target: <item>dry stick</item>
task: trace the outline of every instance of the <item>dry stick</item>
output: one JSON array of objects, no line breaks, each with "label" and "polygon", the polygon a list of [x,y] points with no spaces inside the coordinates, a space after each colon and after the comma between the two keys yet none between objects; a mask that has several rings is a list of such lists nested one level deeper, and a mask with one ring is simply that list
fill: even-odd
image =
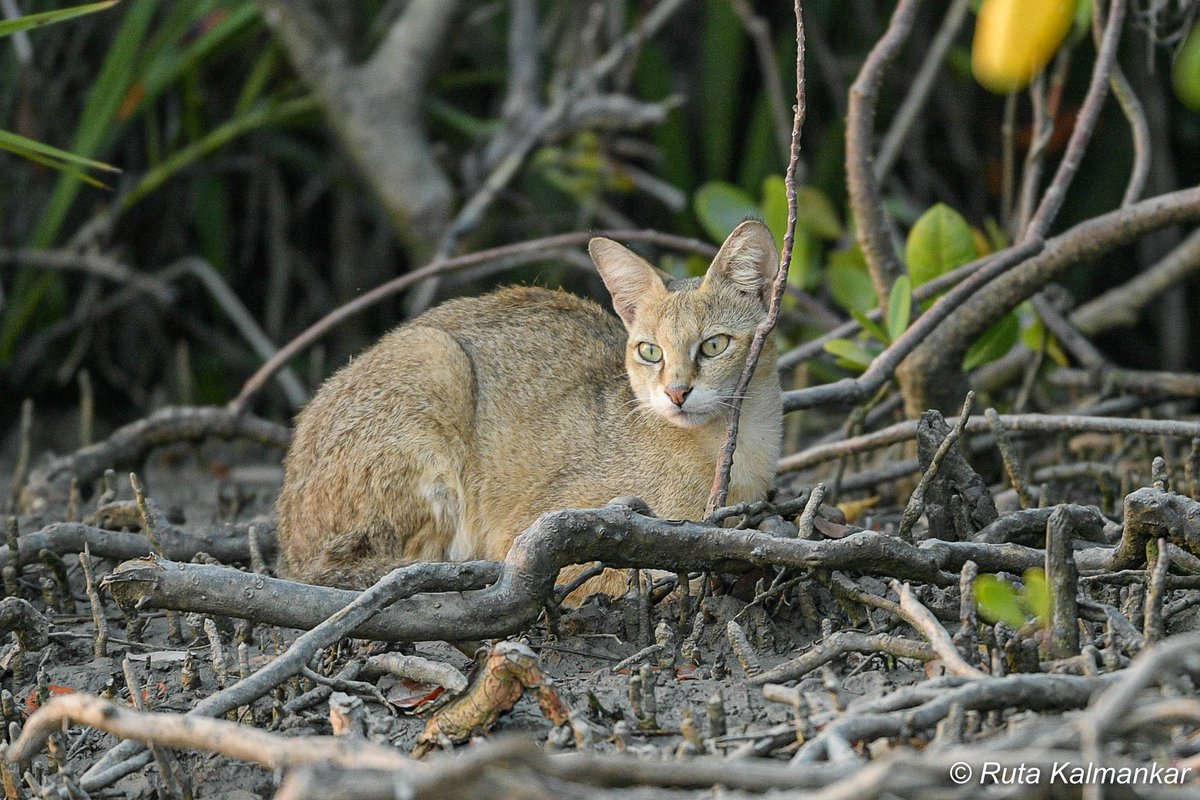
[{"label": "dry stick", "polygon": [[[168,796],[174,798],[192,796],[192,787],[172,754],[162,748],[152,740],[148,740],[147,745],[157,765]],[[130,696],[130,702],[136,712],[145,712],[145,702],[131,662],[127,656],[122,661],[122,670]]]},{"label": "dry stick", "polygon": [[[200,702],[185,716],[192,717],[219,716],[256,700],[284,681],[300,672],[314,655],[336,642],[368,620],[382,609],[403,598],[439,588],[472,571],[470,562],[463,564],[419,564],[394,570],[314,628],[296,639],[286,652],[251,676],[209,696]],[[82,776],[82,783],[86,791],[94,791],[114,782],[145,763],[136,755],[138,747],[121,745],[111,750]],[[201,720],[192,720],[183,724],[200,724]],[[161,736],[154,736],[160,741],[169,745]]]},{"label": "dry stick", "polygon": [[740,410],[760,355],[776,324],[784,294],[795,243],[795,231],[797,219],[796,172],[800,157],[800,137],[805,116],[804,29],[800,0],[794,0],[797,48],[796,65],[796,96],[788,166],[785,175],[788,215],[781,260],[772,287],[767,317],[756,327],[748,353],[729,405],[729,419],[719,456],[710,495],[706,504],[705,517],[727,504],[730,476],[740,423]]},{"label": "dry stick", "polygon": [[1153,565],[1147,590],[1144,607],[1143,635],[1145,646],[1150,647],[1162,641],[1166,636],[1164,621],[1163,604],[1166,587],[1166,579],[1171,560],[1166,539],[1159,539],[1147,543],[1147,562]]},{"label": "dry stick", "polygon": [[956,648],[949,634],[928,608],[919,602],[907,583],[902,584],[892,580],[891,587],[900,597],[900,609],[904,618],[924,636],[946,665],[948,672],[959,677],[978,678],[988,677],[985,673],[966,662]]},{"label": "dry stick", "polygon": [[925,661],[933,660],[937,655],[932,647],[927,643],[890,634],[868,634],[852,630],[837,631],[804,654],[750,678],[748,682],[753,685],[798,680],[828,663],[849,653],[886,653],[897,657]]},{"label": "dry stick", "polygon": [[[120,533],[76,523],[53,523],[38,531],[19,537],[15,560],[10,546],[0,546],[0,566],[22,566],[41,561],[40,553],[44,550],[60,555],[79,552],[86,544],[95,556],[117,560],[125,560],[148,556],[151,552],[151,546],[145,535],[138,533]],[[166,557],[178,561],[190,561],[198,552],[205,552],[223,562],[245,560],[247,553],[245,531],[246,523],[222,527],[216,526],[190,530],[173,526],[159,532]]]},{"label": "dry stick", "polygon": [[86,447],[92,444],[93,440],[95,399],[93,384],[88,370],[84,368],[79,371],[77,379],[80,393],[80,416],[79,425],[80,447]]},{"label": "dry stick", "polygon": [[812,489],[802,512],[796,520],[798,531],[797,536],[801,539],[814,539],[814,528],[815,520],[826,493],[826,487],[824,483],[818,483]]},{"label": "dry stick", "polygon": [[[1037,192],[1041,185],[1043,157],[1054,132],[1064,84],[1069,71],[1072,49],[1064,47],[1057,53],[1051,75],[1049,92],[1046,91],[1044,73],[1039,73],[1031,84],[1030,93],[1033,116],[1031,128],[1034,135],[1023,166],[1022,182],[1013,229],[1019,233],[1024,231],[1033,213]],[[1006,138],[1005,145],[1011,145],[1010,140]]]},{"label": "dry stick", "polygon": [[1009,436],[1001,418],[994,408],[990,408],[985,411],[986,420],[995,438],[997,448],[1000,453],[1005,470],[1013,487],[1017,494],[1022,509],[1028,509],[1034,506],[1028,488],[1028,483],[1022,462]]},{"label": "dry stick", "polygon": [[[361,768],[385,768],[406,772],[412,769],[412,761],[395,749],[360,739],[318,736],[296,737],[273,734],[228,721],[160,712],[138,712],[91,695],[77,693],[57,696],[30,717],[21,736],[6,755],[10,762],[26,761],[36,755],[48,737],[67,724],[85,724],[134,742],[149,742],[175,749],[197,749],[215,752],[272,769],[320,761]],[[81,781],[88,792],[88,780]]]},{"label": "dry stick", "polygon": [[1050,626],[1047,650],[1051,659],[1069,658],[1079,654],[1079,637],[1077,593],[1078,589],[1078,571],[1073,555],[1073,528],[1071,515],[1067,506],[1058,506],[1051,514],[1046,526],[1046,539],[1045,572],[1050,594]]},{"label": "dry stick", "polygon": [[[1072,356],[1085,368],[1096,370],[1105,368],[1110,361],[1066,318],[1047,300],[1044,293],[1038,293],[1031,298],[1032,305],[1045,326],[1065,349]],[[1039,351],[1039,355],[1044,358],[1044,346]],[[1036,376],[1036,368],[1033,374]]]},{"label": "dry stick", "polygon": [[[145,491],[135,472],[131,472],[129,476],[130,482],[135,494],[136,505],[141,519],[143,531],[150,543],[153,553],[161,558],[166,558],[158,533],[157,523],[151,511]],[[166,611],[165,616],[169,643],[180,643],[184,641],[177,614],[172,611]]]},{"label": "dry stick", "polygon": [[852,404],[866,399],[892,378],[897,366],[967,299],[993,280],[1041,251],[1045,245],[1040,239],[1003,250],[987,258],[976,271],[940,298],[926,311],[896,340],[873,360],[867,370],[857,378],[847,378],[828,384],[784,392],[784,408],[786,412],[830,404]]},{"label": "dry stick", "polygon": [[[1003,427],[1010,433],[1098,433],[1158,435],[1189,439],[1200,436],[1200,422],[1087,416],[1032,414],[999,415]],[[918,420],[908,420],[861,436],[816,446],[781,459],[777,464],[778,471],[792,471],[810,468],[855,452],[864,452],[913,439],[916,435]],[[986,420],[975,418],[967,423],[967,434],[989,433],[991,429]]]},{"label": "dry stick", "polygon": [[1091,336],[1119,327],[1128,327],[1136,324],[1141,311],[1166,290],[1186,279],[1200,268],[1200,230],[1194,230],[1178,245],[1153,265],[1124,283],[1088,301],[1071,312],[1069,319],[1081,333]]},{"label": "dry stick", "polygon": [[876,107],[884,72],[905,42],[913,26],[918,5],[917,0],[899,0],[885,32],[871,50],[849,92],[846,129],[846,162],[847,184],[857,235],[880,306],[885,312],[892,284],[899,276],[906,274],[906,268],[896,254],[889,223],[884,211],[879,184],[875,176],[873,161],[873,139]]},{"label": "dry stick", "polygon": [[959,651],[968,653],[972,662],[978,662],[978,642],[977,638],[978,620],[978,608],[975,600],[974,587],[979,574],[978,565],[973,561],[968,560],[962,565],[960,575],[960,626],[952,638]]},{"label": "dry stick", "polygon": [[108,630],[102,603],[98,594],[91,564],[90,552],[86,544],[84,550],[79,556],[80,564],[84,573],[86,593],[89,599],[93,620],[96,630],[94,645],[94,658],[99,659],[107,657],[107,650]]},{"label": "dry stick", "polygon": [[209,407],[165,407],[142,419],[124,426],[102,441],[56,459],[31,473],[30,490],[59,490],[65,492],[73,476],[82,484],[89,484],[104,474],[105,470],[115,464],[127,464],[142,460],[157,447],[184,441],[202,441],[209,438],[233,439],[242,438],[283,449],[290,443],[291,433],[289,427],[247,414],[237,414],[223,408]]},{"label": "dry stick", "polygon": [[356,314],[392,296],[429,277],[489,262],[520,256],[542,257],[549,252],[584,245],[595,235],[630,242],[643,242],[699,254],[710,258],[717,252],[714,247],[704,242],[651,230],[607,230],[609,231],[565,233],[493,248],[433,262],[421,268],[386,282],[333,310],[283,346],[246,381],[238,395],[228,406],[235,412],[243,411],[250,400],[261,391],[268,380],[289,361],[332,329]]},{"label": "dry stick", "polygon": [[1014,207],[1015,161],[1015,129],[1017,106],[1017,94],[1011,91],[1006,97],[999,131],[1001,147],[1000,223],[1004,230],[1011,231],[1013,227]]},{"label": "dry stick", "polygon": [[925,495],[929,487],[936,478],[943,460],[959,440],[970,417],[974,400],[974,391],[967,393],[958,421],[939,446],[931,459],[930,464],[912,494],[903,512],[899,526],[898,536],[905,541],[912,541],[912,528],[924,510]]}]

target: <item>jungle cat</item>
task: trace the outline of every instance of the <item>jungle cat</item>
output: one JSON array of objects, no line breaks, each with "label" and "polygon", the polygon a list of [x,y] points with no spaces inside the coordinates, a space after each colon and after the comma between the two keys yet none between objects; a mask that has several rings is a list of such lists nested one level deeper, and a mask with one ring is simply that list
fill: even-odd
[{"label": "jungle cat", "polygon": [[[619,496],[640,496],[660,518],[700,518],[708,498],[732,397],[756,326],[764,319],[780,257],[772,235],[762,223],[747,220],[729,235],[703,278],[673,280],[621,244],[602,238],[592,238],[588,250],[610,294],[620,321],[593,302],[562,292],[536,288],[506,288],[481,297],[449,301],[398,327],[327,380],[298,418],[277,509],[283,573],[296,580],[358,588],[400,565],[420,561],[503,559],[515,537],[544,513],[573,507],[597,507]],[[774,344],[767,342],[744,402],[728,501],[761,500],[771,487],[781,444],[782,410]],[[623,594],[625,574],[611,569],[583,589]]]}]

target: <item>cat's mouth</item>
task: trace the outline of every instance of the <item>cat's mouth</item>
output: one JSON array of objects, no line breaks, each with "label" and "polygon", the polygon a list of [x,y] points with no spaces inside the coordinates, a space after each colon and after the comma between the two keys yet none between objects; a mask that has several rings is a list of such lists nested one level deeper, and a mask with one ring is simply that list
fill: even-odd
[{"label": "cat's mouth", "polygon": [[712,420],[715,412],[707,409],[703,410],[682,409],[672,405],[655,408],[657,412],[668,421],[679,428],[693,428],[702,426]]}]

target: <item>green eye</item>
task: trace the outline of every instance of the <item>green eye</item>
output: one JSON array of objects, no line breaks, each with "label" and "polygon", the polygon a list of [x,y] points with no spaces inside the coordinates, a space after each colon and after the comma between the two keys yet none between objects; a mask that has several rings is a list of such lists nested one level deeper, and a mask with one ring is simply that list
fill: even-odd
[{"label": "green eye", "polygon": [[717,334],[703,341],[700,347],[701,353],[707,357],[714,357],[719,355],[727,349],[731,339],[731,337],[725,334]]},{"label": "green eye", "polygon": [[640,358],[649,363],[659,363],[662,359],[662,349],[657,345],[650,342],[642,342],[637,347],[637,352]]}]

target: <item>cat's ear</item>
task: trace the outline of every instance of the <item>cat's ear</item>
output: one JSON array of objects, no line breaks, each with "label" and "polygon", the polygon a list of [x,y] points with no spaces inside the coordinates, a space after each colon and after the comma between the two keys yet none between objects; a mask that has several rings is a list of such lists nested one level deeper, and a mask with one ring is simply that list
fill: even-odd
[{"label": "cat's ear", "polygon": [[597,237],[590,240],[588,248],[590,255],[613,299],[614,308],[627,327],[632,326],[642,305],[648,300],[666,293],[666,288],[658,270],[632,251],[616,242],[606,238]]},{"label": "cat's ear", "polygon": [[705,277],[702,289],[721,283],[741,292],[755,296],[766,307],[771,285],[779,269],[779,252],[773,237],[766,225],[756,220],[748,220],[741,223],[727,238],[714,259]]}]

